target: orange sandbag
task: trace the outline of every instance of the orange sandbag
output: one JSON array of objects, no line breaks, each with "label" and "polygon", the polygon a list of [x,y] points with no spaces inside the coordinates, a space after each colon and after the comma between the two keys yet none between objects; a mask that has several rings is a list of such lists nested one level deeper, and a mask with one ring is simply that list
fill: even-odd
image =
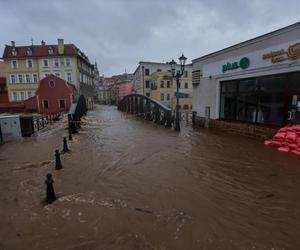
[{"label": "orange sandbag", "polygon": [[278,146],[278,147],[282,146],[282,143],[278,141],[272,140],[271,139],[268,145],[273,146]]},{"label": "orange sandbag", "polygon": [[272,142],[272,140],[265,140],[264,143],[264,145],[270,145]]},{"label": "orange sandbag", "polygon": [[286,134],[285,132],[280,132],[276,133],[274,137],[273,138],[273,139],[278,140],[283,140],[285,138]]},{"label": "orange sandbag", "polygon": [[[297,150],[292,150],[291,152],[295,154],[300,156],[300,151]],[[300,148],[298,149],[300,150]]]},{"label": "orange sandbag", "polygon": [[291,150],[296,150],[299,146],[297,144],[293,143],[292,143],[288,145]]},{"label": "orange sandbag", "polygon": [[291,142],[295,142],[298,136],[295,132],[287,132],[285,138],[287,141]]},{"label": "orange sandbag", "polygon": [[300,145],[300,138],[299,136],[296,140],[296,143],[299,147]]},{"label": "orange sandbag", "polygon": [[290,151],[288,147],[280,147],[279,146],[278,151],[283,152],[289,152]]},{"label": "orange sandbag", "polygon": [[300,132],[300,124],[296,125],[294,125],[293,128],[295,131]]},{"label": "orange sandbag", "polygon": [[286,127],[282,127],[284,128],[281,128],[277,131],[280,132],[287,132],[287,131]]}]

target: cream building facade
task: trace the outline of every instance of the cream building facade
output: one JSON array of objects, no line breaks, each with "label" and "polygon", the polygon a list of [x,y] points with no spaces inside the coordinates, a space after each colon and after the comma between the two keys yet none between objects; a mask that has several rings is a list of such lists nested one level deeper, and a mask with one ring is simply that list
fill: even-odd
[{"label": "cream building facade", "polygon": [[[176,94],[177,88],[176,83],[176,79],[172,78],[171,69],[170,65],[167,63],[143,62],[140,62],[134,74],[134,89],[136,93],[144,95],[156,100],[165,105],[175,110],[176,104]],[[192,109],[192,93],[193,89],[192,82],[192,65],[190,64],[185,66],[185,70],[183,75],[180,80],[179,93],[179,104],[181,109],[190,110]],[[180,71],[180,65],[176,65],[176,71]]]},{"label": "cream building facade", "polygon": [[7,86],[9,98],[10,101],[19,101],[28,99],[35,94],[41,79],[51,74],[61,78],[76,86],[79,93],[88,96],[92,95],[92,91],[94,82],[94,65],[90,63],[88,58],[73,44],[64,44],[63,39],[58,39],[58,45],[47,45],[42,41],[41,45],[23,46],[15,46],[15,42],[12,42],[11,46],[6,46],[3,56],[7,81]]}]

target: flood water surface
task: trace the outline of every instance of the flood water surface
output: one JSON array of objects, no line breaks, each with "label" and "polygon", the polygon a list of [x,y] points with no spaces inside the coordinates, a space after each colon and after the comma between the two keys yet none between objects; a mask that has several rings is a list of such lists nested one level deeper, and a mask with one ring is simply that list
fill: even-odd
[{"label": "flood water surface", "polygon": [[[184,124],[180,133],[119,112],[115,107],[105,106],[97,106],[95,110],[88,113],[83,122],[82,128],[69,145],[71,153],[62,155],[63,171],[54,171],[53,153],[55,148],[61,147],[61,137],[67,133],[63,127],[43,132],[37,136],[1,146],[0,163],[1,210],[0,249],[150,249],[181,249],[300,249],[300,158],[291,154],[278,153],[274,148],[266,147],[259,141],[217,131],[197,128]],[[45,175],[49,172],[53,173],[54,187],[59,200],[50,205],[46,205],[42,202],[45,196]]]}]

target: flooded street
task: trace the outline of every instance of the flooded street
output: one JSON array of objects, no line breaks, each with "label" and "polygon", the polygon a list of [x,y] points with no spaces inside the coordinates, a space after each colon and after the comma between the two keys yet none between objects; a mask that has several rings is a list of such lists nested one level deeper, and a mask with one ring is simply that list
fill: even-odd
[{"label": "flooded street", "polygon": [[[300,249],[300,158],[292,154],[279,153],[276,149],[265,146],[259,141],[218,131],[195,128],[184,124],[180,133],[120,112],[113,106],[97,106],[83,120],[82,128],[69,145],[71,153],[62,155],[63,170],[54,171],[54,150],[62,147],[62,136],[67,136],[66,124],[62,122],[36,136],[0,146],[0,217],[1,221],[0,234],[0,249],[102,249],[180,250],[201,249]],[[52,205],[46,205],[42,202],[45,197],[45,176],[50,171],[53,175],[55,190],[59,198]]]}]

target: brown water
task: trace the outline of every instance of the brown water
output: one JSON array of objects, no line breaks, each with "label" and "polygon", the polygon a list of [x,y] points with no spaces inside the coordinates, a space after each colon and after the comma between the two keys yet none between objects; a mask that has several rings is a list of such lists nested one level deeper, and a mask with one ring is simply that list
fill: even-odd
[{"label": "brown water", "polygon": [[[193,128],[189,125],[183,126],[180,134],[176,132],[119,112],[114,107],[99,106],[85,117],[81,131],[69,145],[73,152],[62,156],[63,170],[54,171],[53,153],[55,148],[61,147],[61,137],[66,134],[63,121],[53,126],[34,137],[0,146],[0,222],[0,249],[124,249],[159,250],[210,249],[300,249],[300,158],[291,154],[278,153],[274,148],[266,147],[258,141],[217,131]],[[45,176],[47,172],[53,172],[54,186],[59,198],[55,203],[46,206],[42,201],[45,196]]]}]

